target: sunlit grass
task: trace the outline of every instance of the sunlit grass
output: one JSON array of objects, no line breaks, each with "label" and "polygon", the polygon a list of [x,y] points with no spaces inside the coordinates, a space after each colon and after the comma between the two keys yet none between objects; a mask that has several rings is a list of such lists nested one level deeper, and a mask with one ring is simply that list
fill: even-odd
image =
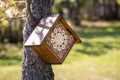
[{"label": "sunlit grass", "polygon": [[0,80],[21,80],[21,66],[19,65],[13,65],[9,66],[0,66]]},{"label": "sunlit grass", "polygon": [[97,56],[91,56],[84,54],[85,55],[77,54],[73,52],[75,48],[73,48],[73,50],[68,57],[63,65],[57,65],[59,66],[54,65],[53,67],[55,72],[55,80],[120,80],[120,76],[119,78],[120,72],[120,50],[115,50],[117,49],[113,50],[115,49],[108,51],[105,55]]},{"label": "sunlit grass", "polygon": [[54,67],[53,65],[56,76],[55,75],[55,80],[120,80],[120,76],[119,78],[120,72],[120,37],[117,35],[120,35],[120,32],[117,30],[120,30],[120,27],[118,26],[109,26],[107,27],[99,27],[84,28],[79,31],[78,30],[78,34],[82,37],[83,43],[81,44],[75,45],[70,54],[63,65],[55,66]]}]

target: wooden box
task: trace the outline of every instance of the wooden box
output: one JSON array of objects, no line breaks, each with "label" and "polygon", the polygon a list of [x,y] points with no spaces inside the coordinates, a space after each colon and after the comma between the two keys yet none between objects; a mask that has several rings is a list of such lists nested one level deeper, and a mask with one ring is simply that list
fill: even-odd
[{"label": "wooden box", "polygon": [[56,15],[51,15],[45,18],[41,19],[41,20],[34,30],[31,34],[27,41],[25,42],[24,46],[32,47],[32,48],[46,63],[55,64],[59,64],[63,63],[63,62],[71,49],[75,43],[80,43],[81,41],[77,35],[73,31],[65,21],[59,14],[54,14]]}]

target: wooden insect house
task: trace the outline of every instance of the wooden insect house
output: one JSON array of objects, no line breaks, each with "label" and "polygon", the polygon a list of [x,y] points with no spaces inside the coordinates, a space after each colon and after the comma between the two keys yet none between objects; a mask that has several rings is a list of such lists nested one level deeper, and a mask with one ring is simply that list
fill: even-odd
[{"label": "wooden insect house", "polygon": [[63,63],[63,62],[71,49],[75,43],[80,43],[81,41],[77,35],[75,33],[69,26],[63,18],[58,14],[53,14],[55,15],[51,15],[45,18],[42,18],[38,25],[36,27],[33,31],[28,39],[25,43],[24,46],[29,47],[30,47],[43,59],[46,63],[55,64],[59,64]]}]

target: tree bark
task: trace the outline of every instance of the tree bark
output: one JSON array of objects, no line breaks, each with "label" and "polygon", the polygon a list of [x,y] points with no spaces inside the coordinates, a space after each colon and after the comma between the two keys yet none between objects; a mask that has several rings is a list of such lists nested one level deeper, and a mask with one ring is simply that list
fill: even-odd
[{"label": "tree bark", "polygon": [[[54,75],[51,65],[45,63],[41,58],[42,57],[40,57],[29,47],[23,47],[22,62],[22,80],[54,80]],[[28,14],[27,16],[26,23],[23,30],[23,40],[24,38],[23,45],[25,42],[28,38],[36,26],[37,24],[40,20],[42,18],[46,16],[51,14],[51,9],[53,2],[53,0],[32,0],[30,7],[32,15],[33,15],[34,20],[36,23],[31,22],[32,20],[30,19],[30,15]]]}]

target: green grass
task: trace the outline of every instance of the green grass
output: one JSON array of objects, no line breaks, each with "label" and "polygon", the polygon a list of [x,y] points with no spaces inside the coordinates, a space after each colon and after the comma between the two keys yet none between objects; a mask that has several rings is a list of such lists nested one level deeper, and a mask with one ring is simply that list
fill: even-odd
[{"label": "green grass", "polygon": [[[83,44],[77,44],[73,47],[65,61],[62,65],[53,65],[53,69],[55,74],[55,80],[120,80],[120,26],[112,25],[111,26],[101,27],[88,27],[79,29],[76,29],[77,33],[81,38],[83,42],[81,43]],[[0,52],[2,52],[2,54],[0,57],[0,80],[11,80],[9,79],[16,80],[20,80],[21,78],[21,55],[22,51],[21,48],[14,49],[15,47],[13,49],[13,50],[8,48],[7,46],[2,46],[2,48],[0,44]]]},{"label": "green grass", "polygon": [[120,72],[120,50],[114,49],[109,51],[105,54],[100,56],[101,55],[97,56],[96,55],[92,56],[94,55],[91,56],[86,54],[81,54],[77,52],[79,54],[76,54],[76,52],[74,52],[78,45],[76,45],[73,49],[73,50],[68,57],[63,65],[55,66],[53,66],[56,74],[56,80],[120,80],[120,76],[119,78]]},{"label": "green grass", "polygon": [[0,66],[4,66],[15,65],[21,64],[21,57],[22,51],[21,47],[19,47],[13,44],[0,44]]},{"label": "green grass", "polygon": [[8,65],[10,66],[0,66],[0,80],[21,80],[21,66],[19,65],[10,65],[12,66]]}]

